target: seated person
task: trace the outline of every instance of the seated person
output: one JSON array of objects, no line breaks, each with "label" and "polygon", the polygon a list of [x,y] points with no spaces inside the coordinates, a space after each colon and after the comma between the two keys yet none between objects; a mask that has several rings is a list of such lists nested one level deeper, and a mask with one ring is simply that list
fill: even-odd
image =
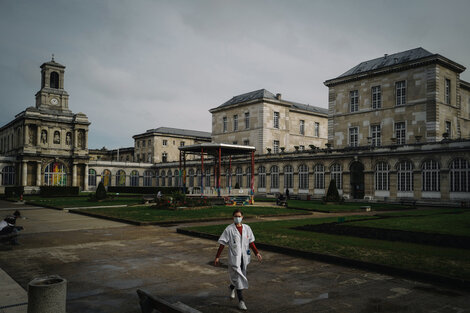
[{"label": "seated person", "polygon": [[12,235],[10,236],[6,236],[10,239],[10,243],[13,245],[18,245],[18,232],[24,228],[21,226],[15,226],[17,217],[20,217],[21,215],[19,211],[15,211],[14,215],[7,216],[4,220],[0,222],[0,236],[5,235]]}]

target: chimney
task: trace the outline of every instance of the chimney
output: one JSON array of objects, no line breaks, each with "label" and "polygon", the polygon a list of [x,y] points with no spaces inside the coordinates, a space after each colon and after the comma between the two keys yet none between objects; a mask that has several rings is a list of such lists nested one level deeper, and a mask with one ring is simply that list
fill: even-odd
[{"label": "chimney", "polygon": [[281,95],[282,97],[281,93],[277,93],[276,95],[276,99],[279,100],[281,100]]},{"label": "chimney", "polygon": [[388,56],[388,54],[384,54],[384,58],[387,58]]}]

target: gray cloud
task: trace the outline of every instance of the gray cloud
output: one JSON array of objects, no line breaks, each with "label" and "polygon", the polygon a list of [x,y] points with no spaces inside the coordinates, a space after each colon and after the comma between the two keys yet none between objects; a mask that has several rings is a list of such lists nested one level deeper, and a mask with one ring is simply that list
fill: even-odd
[{"label": "gray cloud", "polygon": [[[115,147],[132,145],[132,135],[160,125],[211,131],[211,118],[208,110],[226,101],[234,95],[262,88],[281,93],[286,99],[327,107],[327,89],[322,82],[334,77],[365,60],[421,46],[434,53],[439,53],[463,65],[470,64],[467,52],[470,44],[467,39],[470,27],[466,16],[470,8],[468,1],[367,1],[171,1],[64,1],[14,1],[2,0],[0,4],[0,109],[0,124],[5,124],[28,106],[34,105],[34,95],[40,86],[40,63],[50,60],[50,54],[54,52],[57,61],[67,66],[65,87],[70,95],[70,106],[73,111],[86,113],[92,123],[89,137],[90,147]],[[470,81],[470,73],[464,72],[461,78]]]}]

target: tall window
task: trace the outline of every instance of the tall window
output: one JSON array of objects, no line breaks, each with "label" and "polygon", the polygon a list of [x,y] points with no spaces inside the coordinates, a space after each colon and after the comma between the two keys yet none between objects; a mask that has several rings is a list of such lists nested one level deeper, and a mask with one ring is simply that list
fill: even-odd
[{"label": "tall window", "polygon": [[225,173],[225,179],[226,185],[224,186],[229,187],[233,186],[232,185],[231,182],[232,184],[231,176],[232,178],[231,172],[228,168]]},{"label": "tall window", "polygon": [[317,122],[315,122],[314,125],[314,135],[315,137],[319,137],[320,135],[320,124]]},{"label": "tall window", "polygon": [[249,129],[250,127],[250,114],[249,112],[245,112],[245,129]]},{"label": "tall window", "polygon": [[135,187],[138,186],[139,186],[139,174],[137,170],[135,170],[131,172],[130,181],[130,185]]},{"label": "tall window", "polygon": [[194,185],[201,187],[202,179],[201,172],[202,174],[201,169],[197,169],[196,172],[196,184]]},{"label": "tall window", "polygon": [[160,174],[158,170],[156,170],[155,175],[156,181],[155,179],[156,185],[156,187],[159,187],[160,185],[160,176],[159,176]]},{"label": "tall window", "polygon": [[206,187],[210,187],[211,185],[211,171],[210,169],[206,169],[205,172],[204,176],[205,178],[205,182],[204,186]]},{"label": "tall window", "polygon": [[223,132],[227,132],[227,117],[223,117]]},{"label": "tall window", "polygon": [[125,186],[126,180],[126,175],[124,171],[122,170],[118,170],[115,177],[115,185],[118,186]]},{"label": "tall window", "polygon": [[194,169],[190,169],[188,172],[188,183],[189,187],[194,187]]},{"label": "tall window", "polygon": [[175,185],[173,186],[178,187],[182,186],[182,177],[180,176],[180,172],[177,170],[175,170],[174,173],[175,181]]},{"label": "tall window", "polygon": [[445,124],[445,131],[447,134],[450,139],[452,136],[452,130],[451,123],[450,121],[446,121]]},{"label": "tall window", "polygon": [[274,112],[273,127],[279,129],[279,112]]},{"label": "tall window", "polygon": [[382,102],[381,95],[381,86],[375,86],[373,87],[372,88],[372,108],[375,109],[381,108],[381,100]]},{"label": "tall window", "polygon": [[258,169],[258,188],[266,188],[266,171],[264,166],[260,166]]},{"label": "tall window", "polygon": [[180,142],[180,147],[184,147],[185,146],[185,142],[183,141]]},{"label": "tall window", "polygon": [[164,187],[165,187],[166,178],[165,174],[166,176],[166,173],[163,169],[160,173],[161,181],[161,186]]},{"label": "tall window", "polygon": [[371,145],[374,146],[381,146],[381,126],[379,125],[371,125]]},{"label": "tall window", "polygon": [[380,162],[376,164],[375,177],[375,190],[389,190],[389,172],[390,168],[389,165],[385,162]]},{"label": "tall window", "polygon": [[163,163],[168,162],[167,156],[168,156],[166,152],[163,152],[162,155],[162,161]]},{"label": "tall window", "polygon": [[359,102],[358,90],[352,90],[354,91],[350,91],[350,112],[357,112],[358,110],[358,100]]},{"label": "tall window", "polygon": [[238,131],[238,115],[234,115],[233,118],[233,131]]},{"label": "tall window", "polygon": [[249,140],[245,140],[243,141],[243,145],[244,145],[248,146],[249,144]]},{"label": "tall window", "polygon": [[397,122],[399,123],[395,123],[395,129],[396,141],[398,145],[404,145],[406,142],[406,126],[405,122]]},{"label": "tall window", "polygon": [[445,79],[445,102],[446,104],[450,104],[451,102],[451,83],[450,79]]},{"label": "tall window", "polygon": [[333,164],[330,169],[330,176],[331,180],[335,179],[337,189],[342,189],[342,170],[341,165],[337,164]]},{"label": "tall window", "polygon": [[103,182],[104,186],[108,186],[111,185],[111,171],[107,169],[104,169],[101,176],[101,182]]},{"label": "tall window", "polygon": [[168,142],[165,138],[162,142],[163,147],[164,146],[167,146],[168,144]]},{"label": "tall window", "polygon": [[353,147],[357,147],[358,145],[358,127],[352,127],[350,128],[349,129],[349,146]]},{"label": "tall window", "polygon": [[6,185],[4,186],[10,185],[14,185],[15,183],[15,167],[13,166],[5,166],[2,170],[2,185]]},{"label": "tall window", "polygon": [[402,161],[397,164],[397,179],[398,191],[413,191],[413,166],[411,162],[409,161]]},{"label": "tall window", "polygon": [[173,186],[172,175],[173,175],[171,170],[168,170],[167,173],[167,179],[168,187],[172,187]]},{"label": "tall window", "polygon": [[318,189],[325,189],[324,178],[324,166],[321,164],[317,164],[314,168],[314,174],[315,188]]},{"label": "tall window", "polygon": [[45,185],[50,186],[66,186],[67,184],[67,175],[65,166],[61,163],[57,162],[52,162],[46,166],[44,173],[44,181]]},{"label": "tall window", "polygon": [[59,74],[56,72],[51,72],[50,77],[50,88],[59,89]]},{"label": "tall window", "polygon": [[299,189],[308,189],[308,169],[307,165],[303,164],[299,166]]},{"label": "tall window", "polygon": [[88,172],[88,185],[91,186],[96,186],[96,171],[93,169],[89,169]]},{"label": "tall window", "polygon": [[422,178],[423,186],[422,184],[423,191],[439,191],[440,189],[440,178],[439,163],[434,160],[428,160],[423,163],[422,168]]},{"label": "tall window", "polygon": [[274,140],[273,143],[273,153],[279,153],[279,142],[278,140]]},{"label": "tall window", "polygon": [[299,131],[301,135],[304,135],[305,133],[305,122],[304,120],[300,120],[300,129]]},{"label": "tall window", "polygon": [[273,166],[272,166],[270,170],[271,178],[271,188],[274,189],[278,189],[279,187],[279,167],[275,165]]},{"label": "tall window", "polygon": [[400,82],[396,82],[396,106],[405,105],[406,103],[406,82],[404,81],[398,81]]},{"label": "tall window", "polygon": [[243,175],[243,171],[241,167],[237,167],[235,172],[236,176],[236,186],[238,183],[238,187],[242,188]]},{"label": "tall window", "polygon": [[251,166],[248,166],[246,170],[246,184],[248,188],[251,188]]},{"label": "tall window", "polygon": [[452,192],[470,192],[470,186],[469,188],[470,180],[470,165],[468,161],[459,157],[458,159],[453,160],[450,166],[450,188]]},{"label": "tall window", "polygon": [[145,147],[146,145],[146,144],[145,140],[142,140],[142,147]]},{"label": "tall window", "polygon": [[293,167],[290,165],[286,165],[284,168],[284,187],[287,188],[293,188]]},{"label": "tall window", "polygon": [[148,187],[152,186],[152,184],[153,172],[150,170],[146,170],[144,173],[143,181],[143,185],[146,187]]}]

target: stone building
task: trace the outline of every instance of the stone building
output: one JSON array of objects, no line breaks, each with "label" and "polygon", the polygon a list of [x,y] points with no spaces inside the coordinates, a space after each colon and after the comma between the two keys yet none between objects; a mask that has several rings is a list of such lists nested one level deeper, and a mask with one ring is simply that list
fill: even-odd
[{"label": "stone building", "polygon": [[322,108],[294,102],[282,99],[281,94],[276,95],[264,89],[251,92],[236,96],[219,106],[208,111],[212,114],[212,138],[213,142],[255,146],[258,154],[264,154],[269,152],[276,153],[283,151],[305,150],[310,146],[323,147],[327,140],[327,110]]},{"label": "stone building", "polygon": [[86,115],[82,113],[73,114],[68,105],[68,94],[64,88],[64,78],[65,66],[52,60],[41,65],[41,88],[36,94],[36,107],[30,107],[16,115],[12,121],[0,128],[0,149],[2,172],[2,180],[0,185],[19,185],[26,186],[30,189],[36,189],[42,185],[79,186],[86,190],[88,154],[88,128],[90,124]]},{"label": "stone building", "polygon": [[328,141],[335,148],[363,146],[401,145],[425,142],[437,142],[445,138],[452,139],[470,138],[470,102],[469,83],[460,79],[460,74],[464,71],[465,67],[438,54],[433,54],[421,48],[406,51],[363,62],[337,77],[326,81],[325,85],[329,88]]},{"label": "stone building", "polygon": [[143,133],[132,136],[135,142],[134,149],[134,160],[138,162],[151,163],[163,163],[175,161],[179,161],[179,152],[178,147],[203,142],[211,142],[211,133],[207,132],[191,130],[166,127],[161,127],[154,129],[150,129]]}]

